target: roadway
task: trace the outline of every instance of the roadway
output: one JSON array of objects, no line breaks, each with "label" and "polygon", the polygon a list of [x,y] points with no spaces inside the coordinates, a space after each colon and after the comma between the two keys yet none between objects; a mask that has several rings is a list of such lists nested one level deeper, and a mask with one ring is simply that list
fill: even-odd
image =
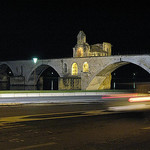
[{"label": "roadway", "polygon": [[149,101],[148,103],[130,103],[128,100],[130,96],[134,96],[134,94],[130,93],[132,94],[119,94],[119,96],[118,98],[118,94],[113,94],[113,96],[109,95],[105,96],[101,95],[97,95],[75,96],[55,96],[37,97],[0,97],[0,104],[1,106],[6,105],[13,105],[32,104],[70,104],[75,104],[82,103],[86,104],[91,103],[101,103],[99,104],[103,105],[103,110],[116,111],[125,111],[146,109],[150,109]]},{"label": "roadway", "polygon": [[27,150],[31,149],[42,150],[40,149],[49,150],[49,149],[56,150],[108,150],[119,149],[124,150],[145,149],[149,150],[150,148],[149,139],[150,141],[150,117],[150,110],[142,110],[122,112],[114,112],[106,111],[107,104],[106,106],[104,102],[96,102],[80,103],[68,103],[46,104],[31,104],[4,106],[0,106],[0,149],[5,150]]},{"label": "roadway", "polygon": [[6,103],[11,104],[16,103],[21,104],[36,103],[66,103],[81,102],[98,102],[100,101],[102,96],[96,95],[91,95],[89,96],[55,96],[39,97],[5,97],[1,98],[0,96],[0,104],[4,104]]}]

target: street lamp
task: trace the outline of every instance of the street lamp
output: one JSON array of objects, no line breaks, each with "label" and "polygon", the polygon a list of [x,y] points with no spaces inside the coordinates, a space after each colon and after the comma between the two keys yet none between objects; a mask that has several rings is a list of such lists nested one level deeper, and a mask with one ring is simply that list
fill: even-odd
[{"label": "street lamp", "polygon": [[54,85],[53,80],[53,72],[51,73],[52,75],[51,86],[51,90],[53,90],[53,83]]},{"label": "street lamp", "polygon": [[36,71],[35,66],[38,60],[39,59],[35,57],[33,58],[34,66],[34,89],[35,91],[36,79]]},{"label": "street lamp", "polygon": [[36,58],[33,58],[34,65],[35,63],[36,65],[38,58],[34,57]]},{"label": "street lamp", "polygon": [[117,73],[114,73],[114,80],[113,87],[115,90],[116,86],[115,80],[116,74]]},{"label": "street lamp", "polygon": [[136,87],[135,82],[135,75],[137,74],[133,73],[133,89],[137,88]]}]

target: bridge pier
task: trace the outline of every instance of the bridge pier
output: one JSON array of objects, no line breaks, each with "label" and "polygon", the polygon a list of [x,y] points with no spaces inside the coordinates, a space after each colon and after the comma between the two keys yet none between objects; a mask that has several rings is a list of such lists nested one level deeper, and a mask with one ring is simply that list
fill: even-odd
[{"label": "bridge pier", "polygon": [[25,85],[25,77],[21,76],[11,76],[10,79],[10,84],[11,86],[16,85]]},{"label": "bridge pier", "polygon": [[94,77],[94,79],[89,83],[91,84],[83,85],[85,84],[84,80],[82,84],[82,89],[84,86],[84,90],[99,90],[110,89],[111,87],[111,74],[110,74],[106,76],[98,76]]},{"label": "bridge pier", "polygon": [[81,90],[81,78],[79,77],[60,77],[58,81],[58,86],[59,90]]}]

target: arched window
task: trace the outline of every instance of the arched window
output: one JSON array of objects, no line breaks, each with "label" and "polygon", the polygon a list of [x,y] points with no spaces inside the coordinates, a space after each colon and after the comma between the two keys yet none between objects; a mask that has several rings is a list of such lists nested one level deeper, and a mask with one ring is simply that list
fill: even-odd
[{"label": "arched window", "polygon": [[72,66],[72,75],[78,75],[78,68],[77,63],[73,63]]},{"label": "arched window", "polygon": [[83,48],[81,47],[80,46],[77,50],[77,57],[83,57],[84,53],[83,55]]},{"label": "arched window", "polygon": [[64,72],[67,73],[67,64],[65,62],[64,67]]},{"label": "arched window", "polygon": [[83,72],[89,72],[89,66],[87,62],[84,62],[83,67]]}]

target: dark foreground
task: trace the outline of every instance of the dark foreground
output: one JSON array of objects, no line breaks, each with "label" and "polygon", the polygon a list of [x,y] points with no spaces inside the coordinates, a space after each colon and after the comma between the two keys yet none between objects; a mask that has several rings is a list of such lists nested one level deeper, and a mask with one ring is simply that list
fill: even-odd
[{"label": "dark foreground", "polygon": [[150,138],[150,112],[148,111],[131,112],[121,113],[112,113],[103,111],[103,107],[102,104],[96,103],[90,104],[80,104],[58,105],[32,105],[10,106],[9,107],[3,106],[0,107],[0,149],[3,150],[30,150],[28,149],[43,150],[120,150],[150,150],[150,143],[149,145]]}]

